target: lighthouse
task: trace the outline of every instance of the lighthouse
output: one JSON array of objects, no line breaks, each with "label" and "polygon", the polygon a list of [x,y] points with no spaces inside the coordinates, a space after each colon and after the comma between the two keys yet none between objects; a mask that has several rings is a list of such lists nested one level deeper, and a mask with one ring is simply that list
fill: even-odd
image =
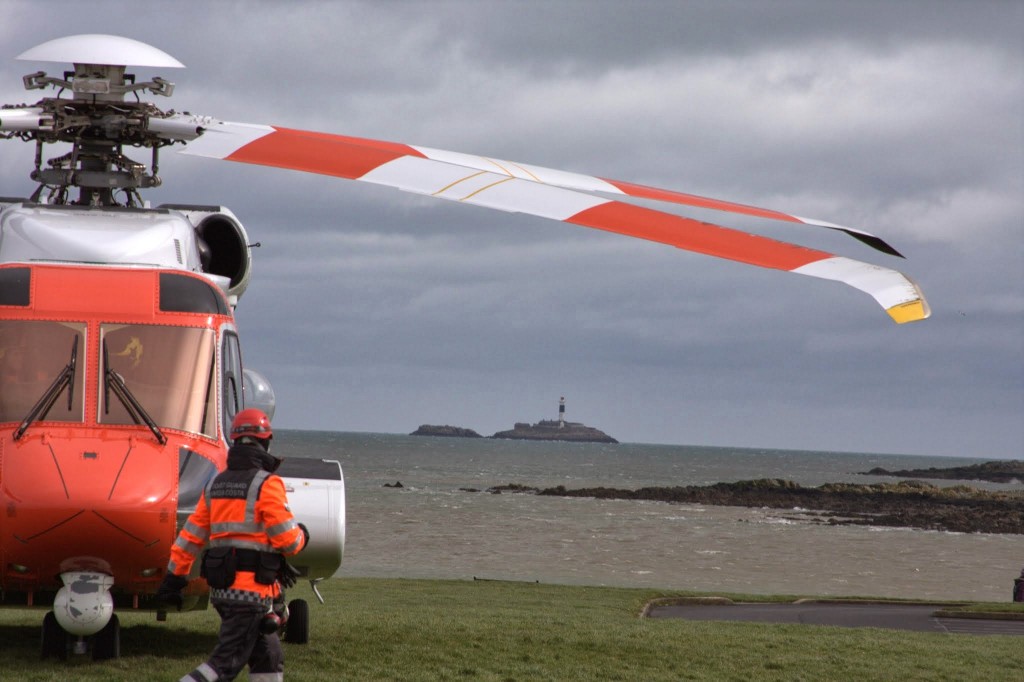
[{"label": "lighthouse", "polygon": [[558,424],[559,428],[564,428],[565,424],[565,400],[564,396],[560,397],[559,406],[559,413]]}]

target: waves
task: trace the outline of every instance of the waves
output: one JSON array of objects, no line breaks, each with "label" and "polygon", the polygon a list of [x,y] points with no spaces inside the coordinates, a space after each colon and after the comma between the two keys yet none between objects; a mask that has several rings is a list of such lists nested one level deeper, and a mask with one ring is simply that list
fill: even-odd
[{"label": "waves", "polygon": [[[470,579],[477,577],[563,583],[732,592],[871,596],[1005,601],[1021,563],[1018,537],[826,526],[801,520],[799,512],[701,505],[463,492],[458,489],[516,483],[544,487],[695,485],[752,478],[786,478],[808,486],[837,481],[870,483],[878,480],[850,473],[874,468],[922,468],[954,461],[937,458],[636,445],[612,446],[445,439],[369,434],[286,432],[275,433],[275,449],[286,456],[328,457],[342,461],[348,490],[348,540],[341,575]],[[398,480],[403,489],[382,487]]]}]

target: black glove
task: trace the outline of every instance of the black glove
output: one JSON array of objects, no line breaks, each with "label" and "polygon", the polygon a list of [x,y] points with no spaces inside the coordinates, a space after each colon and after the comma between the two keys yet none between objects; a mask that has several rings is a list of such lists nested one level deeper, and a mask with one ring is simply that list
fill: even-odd
[{"label": "black glove", "polygon": [[301,574],[298,569],[292,566],[282,557],[281,567],[277,577],[279,583],[286,589],[293,587],[296,583]]},{"label": "black glove", "polygon": [[183,608],[184,599],[181,591],[188,585],[188,579],[183,576],[178,576],[172,573],[167,573],[164,578],[157,591],[156,596],[157,601],[176,607],[179,611]]},{"label": "black glove", "polygon": [[307,547],[310,539],[310,535],[308,529],[302,522],[297,524],[299,528],[303,533],[304,537],[304,541],[303,550]]}]

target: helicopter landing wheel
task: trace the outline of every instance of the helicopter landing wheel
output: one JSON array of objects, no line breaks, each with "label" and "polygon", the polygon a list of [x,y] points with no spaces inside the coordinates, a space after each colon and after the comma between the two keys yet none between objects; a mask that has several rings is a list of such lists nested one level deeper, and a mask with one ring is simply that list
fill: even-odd
[{"label": "helicopter landing wheel", "polygon": [[42,626],[41,647],[41,658],[55,657],[60,660],[67,660],[70,646],[70,635],[58,624],[54,612],[50,611],[44,617]]},{"label": "helicopter landing wheel", "polygon": [[120,657],[120,629],[118,616],[114,613],[105,627],[94,635],[92,645],[92,656],[94,660],[102,660],[115,659]]},{"label": "helicopter landing wheel", "polygon": [[284,640],[286,642],[296,644],[306,644],[309,640],[309,610],[308,603],[302,599],[296,599],[289,602],[288,607],[289,614],[287,623],[285,627]]}]

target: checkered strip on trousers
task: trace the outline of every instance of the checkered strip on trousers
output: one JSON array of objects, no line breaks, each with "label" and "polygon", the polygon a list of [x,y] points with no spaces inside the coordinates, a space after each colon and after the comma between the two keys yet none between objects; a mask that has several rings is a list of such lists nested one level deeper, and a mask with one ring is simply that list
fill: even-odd
[{"label": "checkered strip on trousers", "polygon": [[210,597],[212,601],[224,601],[259,604],[269,608],[272,604],[272,597],[264,597],[259,594],[254,592],[229,588],[211,588],[210,593]]}]

